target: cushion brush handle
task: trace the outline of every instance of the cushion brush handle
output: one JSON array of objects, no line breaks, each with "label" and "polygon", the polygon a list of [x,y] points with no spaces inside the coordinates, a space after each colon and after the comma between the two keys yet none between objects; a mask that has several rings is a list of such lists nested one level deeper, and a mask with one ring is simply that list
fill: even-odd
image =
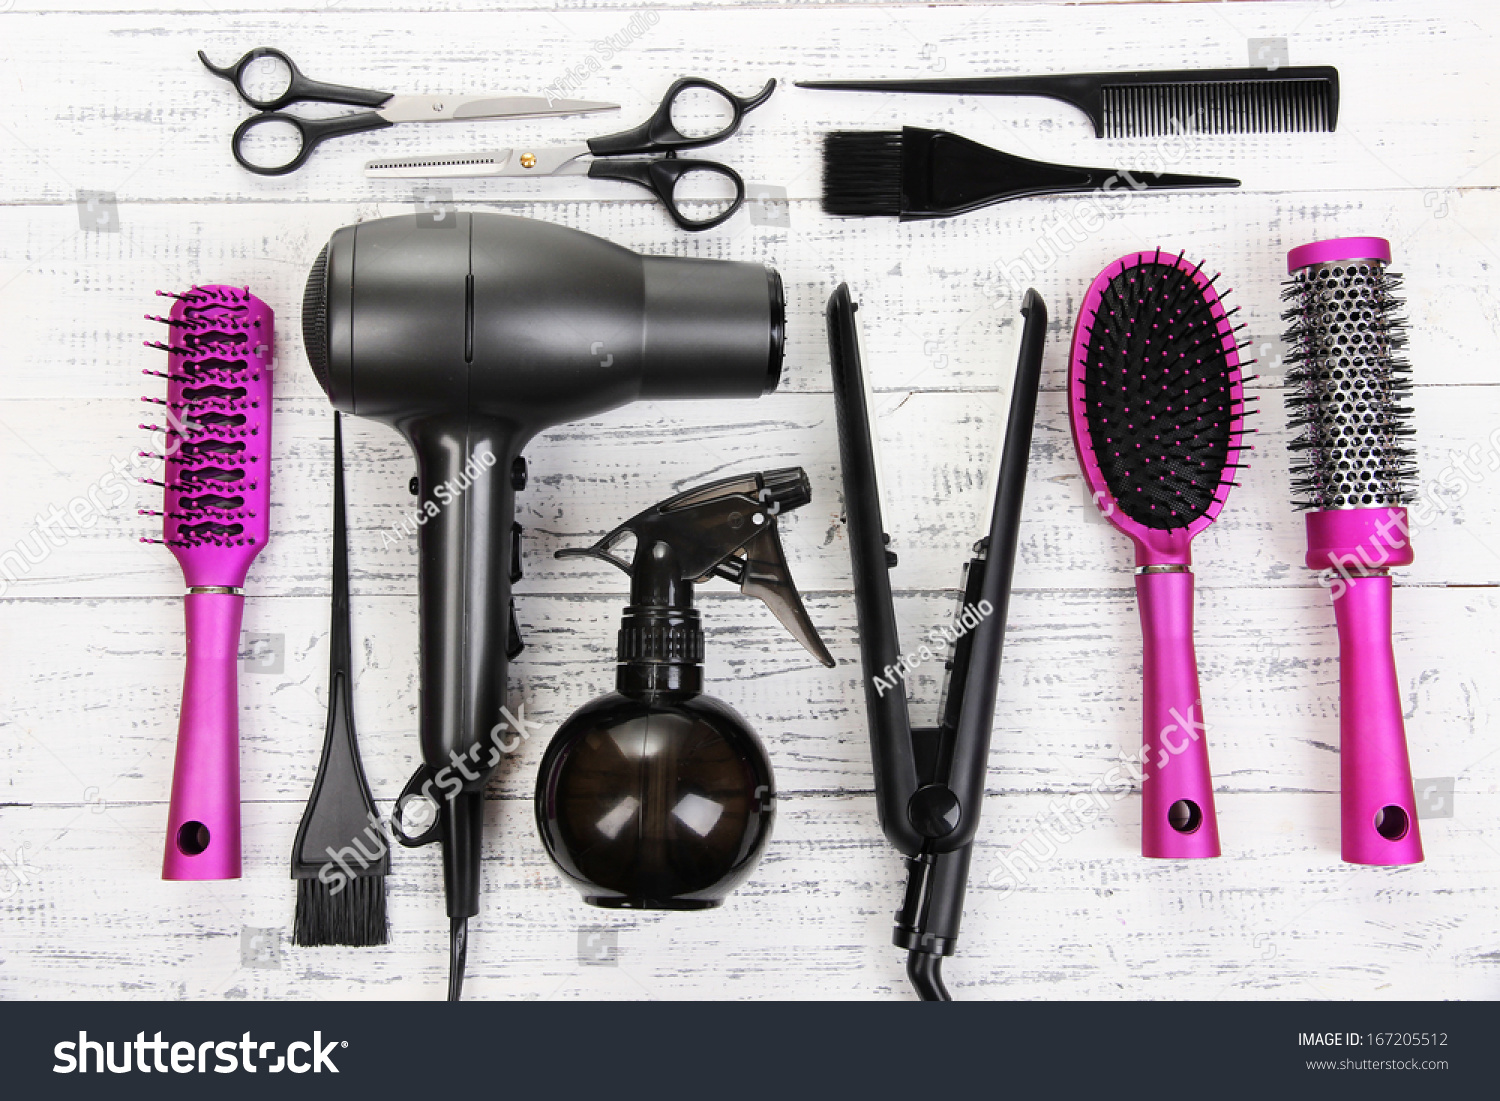
[{"label": "cushion brush handle", "polygon": [[1392,641],[1392,580],[1385,574],[1347,577],[1333,599],[1340,650],[1340,730],[1342,859],[1349,862],[1372,865],[1403,865],[1421,862],[1423,858]]},{"label": "cushion brush handle", "polygon": [[1200,858],[1220,856],[1220,852],[1193,637],[1193,574],[1182,567],[1148,568],[1135,577],[1144,644],[1142,827],[1142,855],[1161,858]]},{"label": "cushion brush handle", "polygon": [[185,598],[187,660],[162,878],[169,880],[211,880],[240,878],[241,857],[238,739],[237,660],[244,596],[227,592],[190,592]]}]

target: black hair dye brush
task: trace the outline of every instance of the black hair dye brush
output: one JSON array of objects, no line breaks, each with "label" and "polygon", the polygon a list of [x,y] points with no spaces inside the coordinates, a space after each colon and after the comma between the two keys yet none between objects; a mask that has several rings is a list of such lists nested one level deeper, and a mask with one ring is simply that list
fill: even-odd
[{"label": "black hair dye brush", "polygon": [[997,150],[950,132],[907,127],[899,131],[836,131],[825,134],[822,208],[827,214],[847,216],[897,216],[904,221],[944,217],[963,213],[1008,199],[1069,192],[1238,187],[1240,181],[1231,178],[1070,166],[1031,160]]},{"label": "black hair dye brush", "polygon": [[950,1001],[940,974],[942,958],[955,953],[973,843],[983,798],[1012,573],[1017,544],[1047,318],[1045,306],[1035,291],[1027,291],[1022,307],[1025,323],[989,522],[983,524],[963,581],[963,608],[954,627],[943,634],[942,651],[955,633],[938,727],[912,728],[902,677],[908,659],[899,644],[889,571],[898,563],[888,548],[880,500],[874,415],[860,357],[854,304],[846,284],[835,291],[826,307],[847,521],[879,816],[886,837],[906,859],[908,882],[904,902],[896,917],[894,943],[908,951],[907,975],[924,1001]]},{"label": "black hair dye brush", "polygon": [[298,885],[293,940],[299,946],[341,945],[372,946],[389,942],[384,878],[390,871],[389,845],[362,767],[352,712],[352,654],[349,599],[349,574],[340,414],[334,413],[334,493],[331,644],[328,716],[322,756],[314,787],[296,835],[291,872]]}]

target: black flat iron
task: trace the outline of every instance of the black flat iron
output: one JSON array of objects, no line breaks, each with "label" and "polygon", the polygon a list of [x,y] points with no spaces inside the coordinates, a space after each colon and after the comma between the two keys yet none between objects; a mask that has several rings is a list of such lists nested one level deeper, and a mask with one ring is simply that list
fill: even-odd
[{"label": "black flat iron", "polygon": [[909,661],[899,645],[890,573],[898,564],[885,532],[880,499],[874,415],[860,355],[854,303],[845,284],[828,300],[827,315],[847,522],[880,823],[887,838],[906,859],[908,882],[904,902],[896,917],[894,943],[908,951],[907,974],[923,1001],[951,1001],[941,977],[941,961],[956,949],[972,847],[982,803],[1010,589],[1021,515],[1047,317],[1045,305],[1034,290],[1027,290],[1021,311],[1025,319],[1005,435],[996,472],[993,507],[963,576],[963,606],[954,628],[939,726],[912,728],[903,680]]}]

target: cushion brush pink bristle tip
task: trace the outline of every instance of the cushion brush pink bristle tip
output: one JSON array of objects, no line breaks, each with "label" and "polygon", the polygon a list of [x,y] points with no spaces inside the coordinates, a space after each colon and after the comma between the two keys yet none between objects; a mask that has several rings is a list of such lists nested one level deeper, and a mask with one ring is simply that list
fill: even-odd
[{"label": "cushion brush pink bristle tip", "polygon": [[165,544],[177,559],[186,581],[186,668],[163,868],[164,880],[205,880],[239,878],[241,861],[236,668],[246,572],[268,538],[273,311],[246,289],[208,284],[180,294],[157,293],[175,299],[168,316],[146,315],[168,326],[169,340],[145,343],[167,353],[167,370],[143,373],[167,379],[167,397],[142,399],[158,408],[163,424],[144,424],[158,450],[141,453],[164,461],[163,478],[145,480],[163,489],[163,508],[141,512],[163,518],[162,538],[143,540]]},{"label": "cushion brush pink bristle tip", "polygon": [[1245,342],[1212,279],[1186,258],[1157,250],[1129,255],[1108,266],[1090,285],[1075,330],[1069,374],[1070,423],[1086,482],[1104,516],[1136,544],[1136,588],[1143,633],[1142,854],[1151,858],[1215,858],[1220,850],[1193,638],[1193,579],[1189,544],[1222,510],[1236,471],[1244,466],[1247,404],[1239,354]]}]

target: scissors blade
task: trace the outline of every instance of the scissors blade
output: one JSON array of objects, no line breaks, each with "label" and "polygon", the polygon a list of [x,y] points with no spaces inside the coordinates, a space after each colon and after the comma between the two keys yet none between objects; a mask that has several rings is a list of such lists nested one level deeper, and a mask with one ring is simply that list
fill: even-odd
[{"label": "scissors blade", "polygon": [[500,96],[472,97],[425,95],[394,96],[378,113],[392,123],[500,118],[527,118],[586,114],[620,109],[618,104],[537,96]]},{"label": "scissors blade", "polygon": [[590,152],[585,144],[533,148],[518,147],[444,156],[428,156],[405,158],[383,158],[367,162],[364,174],[369,178],[423,178],[536,177],[585,173],[588,165],[578,160]]}]

